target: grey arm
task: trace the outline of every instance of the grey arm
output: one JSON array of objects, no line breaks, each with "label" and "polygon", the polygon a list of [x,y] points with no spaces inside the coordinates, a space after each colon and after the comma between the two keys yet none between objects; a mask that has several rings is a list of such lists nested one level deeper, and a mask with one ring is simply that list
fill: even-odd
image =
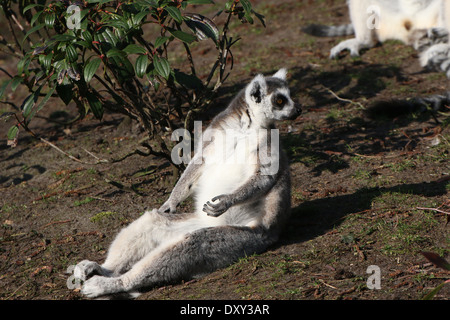
[{"label": "grey arm", "polygon": [[193,188],[198,180],[201,174],[202,164],[198,164],[194,157],[189,164],[181,176],[174,188],[169,198],[158,210],[160,213],[165,212],[176,213],[176,207],[184,200],[192,194]]}]

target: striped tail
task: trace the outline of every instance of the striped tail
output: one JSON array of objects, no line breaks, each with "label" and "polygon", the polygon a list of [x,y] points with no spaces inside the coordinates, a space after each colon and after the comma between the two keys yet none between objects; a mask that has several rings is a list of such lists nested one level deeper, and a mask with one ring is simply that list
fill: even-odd
[{"label": "striped tail", "polygon": [[420,53],[420,62],[422,66],[431,70],[444,71],[449,79],[450,77],[450,42],[449,33],[446,29],[440,28],[433,28],[428,30],[419,30],[415,35],[414,46]]},{"label": "striped tail", "polygon": [[343,25],[337,26],[329,26],[314,24],[312,24],[303,28],[302,27],[302,31],[308,34],[319,37],[332,37],[345,36],[354,35],[354,29],[352,24]]},{"label": "striped tail", "polygon": [[441,95],[432,95],[424,97],[419,97],[403,100],[378,101],[366,109],[365,113],[368,117],[373,119],[382,117],[395,118],[404,115],[415,113],[421,113],[430,112],[433,116],[440,111],[450,111],[450,91],[449,91]]},{"label": "striped tail", "polygon": [[447,77],[450,78],[450,44],[439,44],[431,47],[420,55],[420,59],[421,65],[431,70],[441,71],[445,72]]}]

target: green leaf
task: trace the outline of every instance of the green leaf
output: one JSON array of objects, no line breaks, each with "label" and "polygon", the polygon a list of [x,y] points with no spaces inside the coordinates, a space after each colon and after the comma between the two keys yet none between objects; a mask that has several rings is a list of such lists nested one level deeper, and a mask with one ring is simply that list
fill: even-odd
[{"label": "green leaf", "polygon": [[158,7],[158,4],[156,0],[143,0],[138,2],[142,2],[145,5],[149,7]]},{"label": "green leaf", "polygon": [[168,6],[164,8],[175,21],[179,23],[182,23],[183,19],[181,15],[181,13],[179,9],[175,7],[169,6]]},{"label": "green leaf", "polygon": [[213,4],[215,3],[211,0],[186,0],[188,1],[184,1],[187,2],[189,4]]},{"label": "green leaf", "polygon": [[199,40],[204,40],[208,38],[212,39],[216,44],[219,39],[219,31],[217,27],[213,21],[206,17],[199,14],[186,13],[185,16],[185,22],[188,27],[195,33]]},{"label": "green leaf", "polygon": [[31,58],[32,54],[31,53],[27,53],[17,64],[17,69],[19,74],[25,73],[28,77],[29,73],[28,67],[31,62]]},{"label": "green leaf", "polygon": [[90,49],[92,47],[92,43],[84,40],[80,41],[75,42],[75,44],[79,45],[85,48]]},{"label": "green leaf", "polygon": [[450,271],[450,263],[449,263],[444,259],[437,254],[432,252],[421,252],[421,254],[436,266],[448,271]]},{"label": "green leaf", "polygon": [[166,79],[168,79],[171,71],[169,62],[164,58],[155,56],[154,59],[153,64],[154,62],[155,71],[160,75]]},{"label": "green leaf", "polygon": [[135,68],[136,75],[141,78],[143,77],[143,76],[146,72],[149,62],[147,55],[141,55],[136,59]]},{"label": "green leaf", "polygon": [[263,26],[266,27],[265,21],[264,18],[265,18],[264,15],[258,13],[253,10],[252,11],[252,12],[260,21]]},{"label": "green leaf", "polygon": [[203,84],[201,80],[197,77],[193,75],[190,75],[180,71],[176,70],[174,72],[175,81],[180,84],[189,89],[191,89],[198,90],[203,88]]},{"label": "green leaf", "polygon": [[69,44],[69,45],[66,46],[66,56],[69,62],[74,62],[78,59],[78,55],[76,50],[75,47]]},{"label": "green leaf", "polygon": [[39,30],[45,26],[44,24],[39,24],[35,26],[28,31],[25,35],[22,41],[22,45],[24,42],[29,36],[30,35],[35,32]]},{"label": "green leaf", "polygon": [[49,13],[51,14],[46,14],[44,18],[44,22],[45,26],[49,28],[53,28],[56,19],[56,15],[53,13]]},{"label": "green leaf", "polygon": [[23,78],[20,76],[16,76],[18,75],[14,76],[11,80],[11,90],[14,91],[15,91],[18,86],[23,82]]},{"label": "green leaf", "polygon": [[86,98],[89,104],[91,110],[96,118],[100,120],[102,118],[103,114],[103,107],[100,101],[95,94],[89,92],[86,94]]},{"label": "green leaf", "polygon": [[254,22],[253,18],[249,13],[245,12],[244,17],[245,15],[246,20],[251,24],[255,23]]},{"label": "green leaf", "polygon": [[99,58],[95,58],[91,60],[85,65],[84,72],[84,78],[86,83],[89,83],[92,78],[100,65],[102,60]]},{"label": "green leaf", "polygon": [[43,86],[41,85],[38,89],[27,97],[24,101],[21,107],[22,113],[24,117],[24,118],[28,118],[33,107],[37,101],[41,90]]},{"label": "green leaf", "polygon": [[146,49],[138,45],[134,44],[131,44],[122,50],[125,52],[129,54],[146,54]]},{"label": "green leaf", "polygon": [[108,58],[117,57],[125,57],[126,55],[127,54],[123,51],[115,48],[111,48],[106,54],[106,55]]},{"label": "green leaf", "polygon": [[170,33],[176,38],[184,42],[189,44],[195,41],[196,39],[197,38],[193,35],[186,33],[182,31],[176,30],[169,28],[167,28]]},{"label": "green leaf", "polygon": [[1,99],[5,91],[8,86],[12,81],[12,79],[9,79],[2,83],[2,85],[0,87],[0,99]]},{"label": "green leaf", "polygon": [[29,10],[33,8],[39,6],[39,7],[43,7],[45,6],[41,4],[37,4],[33,3],[33,4],[28,5],[23,9],[23,13],[24,13]]},{"label": "green leaf", "polygon": [[426,295],[423,298],[423,300],[429,300],[433,299],[434,296],[442,289],[445,284],[445,282],[442,283],[437,286],[437,287],[432,290]]},{"label": "green leaf", "polygon": [[57,85],[56,88],[58,95],[63,102],[67,105],[69,104],[73,97],[73,91],[72,91],[74,86],[72,84],[69,84],[65,85]]},{"label": "green leaf", "polygon": [[157,48],[161,46],[170,39],[169,37],[161,36],[157,38],[156,38],[154,46],[156,47],[154,48]]},{"label": "green leaf", "polygon": [[42,59],[42,64],[45,69],[48,70],[49,70],[51,66],[51,62],[53,57],[53,53],[51,53],[47,55]]},{"label": "green leaf", "polygon": [[22,107],[22,113],[25,119],[26,119],[31,111],[31,110],[34,105],[35,101],[34,100],[34,94],[30,94],[25,100]]},{"label": "green leaf", "polygon": [[132,64],[126,56],[120,56],[116,55],[118,56],[114,56],[108,61],[113,67],[113,68],[117,70],[119,74],[120,81],[127,79],[135,74],[133,65]]},{"label": "green leaf", "polygon": [[129,28],[128,24],[125,22],[121,20],[115,19],[117,20],[111,20],[103,25],[113,27],[118,29],[115,30],[123,29],[128,30]]},{"label": "green leaf", "polygon": [[133,16],[132,17],[133,23],[134,25],[138,25],[142,20],[143,18],[147,16],[149,12],[146,10],[144,11],[143,11]]},{"label": "green leaf", "polygon": [[248,1],[250,0],[240,0],[240,4],[241,4],[243,8],[246,13],[247,14],[249,15],[250,14],[252,10],[252,6],[250,2]]},{"label": "green leaf", "polygon": [[225,4],[225,6],[226,10],[230,10],[232,5],[234,2],[234,0],[228,0]]},{"label": "green leaf", "polygon": [[10,118],[10,117],[15,115],[15,113],[13,112],[5,112],[0,115],[0,119],[4,118],[6,119]]},{"label": "green leaf", "polygon": [[43,99],[39,104],[36,109],[32,111],[28,118],[28,120],[29,120],[34,117],[35,114],[40,111],[50,98],[54,92],[56,88],[56,86],[52,88],[51,88],[44,98]]},{"label": "green leaf", "polygon": [[116,46],[118,41],[118,39],[117,37],[111,29],[107,28],[106,28],[104,32],[102,33],[104,38],[106,41],[114,46]]},{"label": "green leaf", "polygon": [[58,34],[54,36],[51,39],[55,40],[59,42],[67,42],[75,40],[76,38],[75,36],[67,34]]},{"label": "green leaf", "polygon": [[87,47],[90,48],[92,47],[92,43],[93,39],[92,34],[88,31],[83,31],[81,32],[81,36],[84,40],[84,41],[88,43]]},{"label": "green leaf", "polygon": [[13,140],[17,137],[19,129],[17,125],[15,125],[11,127],[8,131],[7,136],[8,140]]},{"label": "green leaf", "polygon": [[44,11],[40,11],[38,12],[32,16],[30,23],[31,25],[35,25],[34,24],[39,18]]}]

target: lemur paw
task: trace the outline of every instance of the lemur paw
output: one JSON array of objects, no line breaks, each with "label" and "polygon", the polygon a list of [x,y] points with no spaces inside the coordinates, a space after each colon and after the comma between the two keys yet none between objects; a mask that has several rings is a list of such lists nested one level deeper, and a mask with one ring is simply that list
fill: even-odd
[{"label": "lemur paw", "polygon": [[81,293],[87,297],[92,298],[98,297],[104,295],[124,291],[119,278],[111,278],[99,276],[94,276],[85,282],[81,289]]},{"label": "lemur paw", "polygon": [[84,281],[94,274],[103,274],[103,270],[101,266],[97,263],[92,261],[87,260],[83,260],[75,266],[73,273],[75,278]]},{"label": "lemur paw", "polygon": [[218,217],[219,216],[226,212],[232,205],[231,199],[230,199],[229,195],[220,195],[215,197],[210,201],[214,202],[218,201],[218,203],[214,204],[209,201],[203,206],[203,211],[207,213],[208,216]]}]

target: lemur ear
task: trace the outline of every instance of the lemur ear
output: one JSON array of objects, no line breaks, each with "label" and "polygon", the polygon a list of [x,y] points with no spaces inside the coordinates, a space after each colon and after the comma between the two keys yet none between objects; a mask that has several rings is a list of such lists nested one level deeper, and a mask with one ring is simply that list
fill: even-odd
[{"label": "lemur ear", "polygon": [[282,68],[276,72],[272,77],[278,78],[284,80],[286,80],[287,73],[287,69],[283,68]]},{"label": "lemur ear", "polygon": [[247,96],[249,97],[257,103],[260,103],[265,95],[266,95],[266,83],[265,79],[263,75],[257,75],[251,82],[248,86],[246,90]]}]

